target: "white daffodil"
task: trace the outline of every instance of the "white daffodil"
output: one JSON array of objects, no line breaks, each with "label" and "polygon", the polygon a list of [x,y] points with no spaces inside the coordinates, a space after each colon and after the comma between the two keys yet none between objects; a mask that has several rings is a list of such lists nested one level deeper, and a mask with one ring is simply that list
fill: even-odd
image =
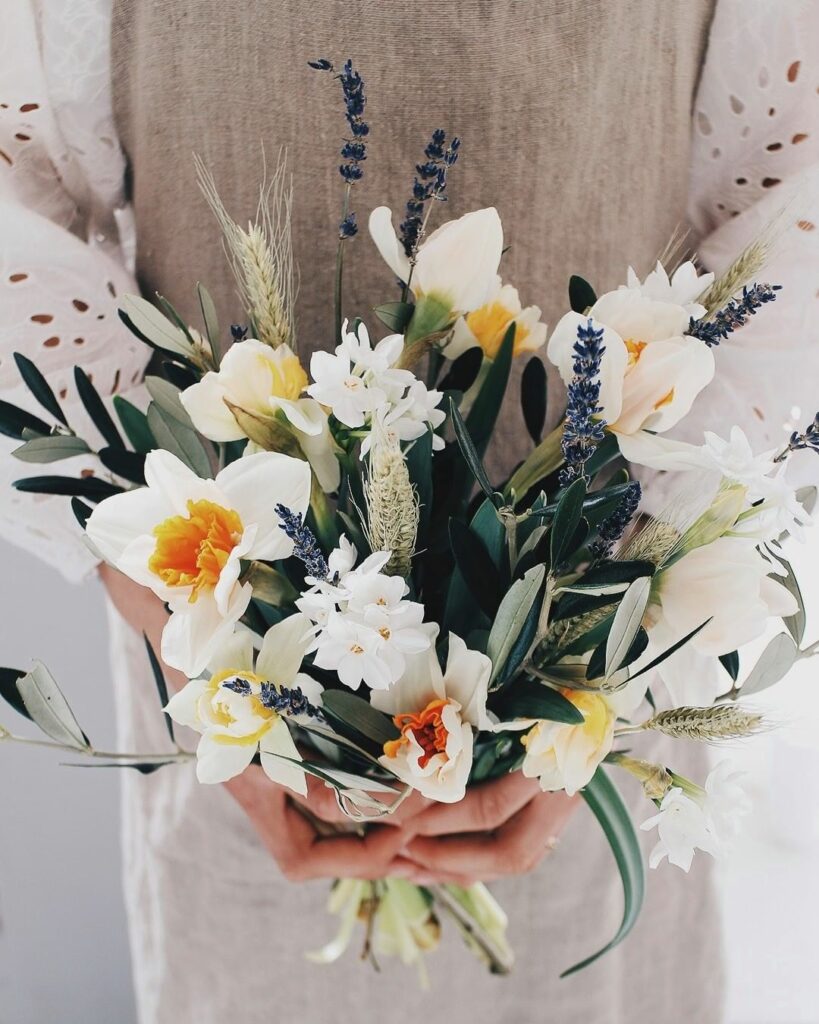
[{"label": "white daffodil", "polygon": [[670,277],[659,260],[654,270],[641,282],[635,271],[629,266],[627,276],[627,287],[639,290],[645,297],[682,306],[689,317],[700,318],[706,313],[705,307],[698,301],[713,283],[715,275],[711,272],[699,276],[695,265],[690,261],[683,262]]},{"label": "white daffodil", "polygon": [[516,356],[539,349],[545,344],[548,330],[547,325],[541,322],[541,310],[538,306],[522,307],[517,289],[508,284],[502,286],[498,278],[495,293],[483,305],[457,320],[453,328],[451,339],[443,350],[448,359],[454,359],[470,348],[479,346],[488,360],[496,357],[510,324],[516,324],[513,353]]},{"label": "white daffodil", "polygon": [[290,556],[294,544],[280,528],[275,506],[280,503],[304,516],[309,505],[311,476],[308,464],[280,453],[261,452],[238,460],[221,471],[215,479],[201,479],[170,452],[159,450],[147,454],[145,465],[146,486],[107,498],[98,505],[87,522],[87,534],[104,558],[129,577],[154,591],[173,612],[162,637],[162,656],[167,663],[193,677],[203,670],[246,609],[251,597],[251,586],[239,582],[241,559],[274,560]]},{"label": "white daffodil", "polygon": [[771,567],[750,539],[726,536],[694,549],[655,575],[644,623],[651,643],[644,657],[648,661],[708,621],[699,632],[656,669],[676,703],[704,705],[711,702],[724,681],[716,657],[729,653],[760,636],[765,630],[771,617],[789,616],[797,611],[797,601],[783,585],[770,577]]},{"label": "white daffodil", "polygon": [[[296,603],[315,625],[310,650],[315,652],[315,662],[318,667],[335,671],[345,685],[357,690],[363,681],[372,689],[386,689],[404,672],[406,657],[425,650],[429,645],[429,638],[422,625],[424,607],[419,603],[403,600],[409,589],[401,576],[385,576],[381,571],[389,560],[390,552],[375,552],[356,569],[344,571],[328,581],[317,581]],[[330,555],[330,571],[334,572],[333,564],[348,564],[351,551],[347,550]]]},{"label": "white daffodil", "polygon": [[641,701],[645,692],[645,685],[639,679],[633,684],[620,691],[609,693],[562,689],[561,694],[583,714],[583,723],[575,725],[544,720],[520,720],[510,723],[498,723],[494,731],[511,728],[529,728],[521,740],[526,750],[521,770],[526,777],[539,779],[542,791],[565,790],[568,795],[574,794],[589,782],[605,756],[610,752],[613,742],[615,720],[631,713]]},{"label": "white daffodil", "polygon": [[667,856],[670,862],[688,872],[697,848],[716,857],[724,853],[726,846],[737,832],[739,819],[750,811],[750,803],[739,781],[743,773],[733,772],[728,762],[721,762],[710,773],[703,789],[672,774],[675,783],[663,797],[658,813],[640,824],[642,830],[658,829],[659,841],[650,854],[649,863],[653,869]]},{"label": "white daffodil", "polygon": [[685,335],[690,315],[682,305],[649,297],[639,287],[622,287],[600,297],[585,316],[571,311],[560,320],[548,343],[548,354],[567,386],[573,378],[574,347],[578,328],[591,320],[594,328],[603,330],[604,351],[601,362],[600,383],[601,417],[617,436],[630,435],[644,428],[659,434],[668,431],[688,413],[696,397],[712,380],[715,368],[713,353],[703,341]]},{"label": "white daffodil", "polygon": [[[428,389],[422,381],[415,379],[407,390],[406,395],[389,408],[385,407],[377,411],[375,419],[385,444],[394,445],[419,439],[428,431],[432,431],[432,451],[442,450],[445,446],[445,440],[435,432],[446,420],[446,413],[438,407],[443,397],[443,392]],[[362,458],[370,451],[373,443],[372,431],[362,442],[360,453]]]},{"label": "white daffodil", "polygon": [[326,413],[315,399],[302,396],[309,380],[296,354],[285,344],[275,349],[255,339],[248,339],[232,345],[222,360],[219,370],[206,373],[200,381],[181,392],[180,398],[196,429],[207,438],[220,442],[238,440],[248,436],[233,413],[245,414],[261,422],[282,419],[311,465],[323,489],[329,492],[336,490],[340,481],[340,471]]},{"label": "white daffodil", "polygon": [[[425,239],[418,249],[411,277],[411,287],[418,301],[423,297],[439,303],[444,310],[461,313],[468,313],[484,305],[490,298],[496,287],[497,274],[503,248],[503,231],[497,210],[492,207],[469,213],[456,220],[445,223]],[[396,276],[403,282],[410,280],[410,261],[393,227],[391,210],[384,206],[374,209],[369,220],[370,234],[382,257]]]},{"label": "white daffodil", "polygon": [[266,634],[254,666],[252,638],[248,632],[237,632],[216,651],[209,664],[210,678],[194,679],[172,697],[165,709],[175,722],[193,729],[201,734],[197,749],[197,777],[201,783],[223,783],[246,770],[258,751],[263,769],[271,780],[306,796],[307,790],[304,773],[295,762],[302,760],[289,730],[288,719],[309,718],[321,702],[321,686],[300,670],[306,647],[305,634],[309,624],[302,615],[295,614],[274,625]]},{"label": "white daffodil", "polygon": [[682,472],[693,470],[720,475],[724,480],[745,487],[747,492],[746,509],[733,529],[739,533],[762,540],[773,540],[785,532],[801,540],[804,536],[804,528],[812,522],[812,517],[799,501],[795,489],[787,480],[787,464],[774,462],[775,450],[755,454],[747,437],[740,427],[734,425],[727,440],[711,432],[704,433],[704,444],[700,446],[663,437],[657,437],[641,431],[630,437],[619,437],[621,454],[630,462],[659,470]]},{"label": "white daffodil", "polygon": [[391,715],[401,737],[385,744],[381,763],[402,780],[428,798],[444,802],[455,802],[463,798],[472,764],[474,731],[491,726],[485,708],[492,665],[489,657],[479,652],[469,650],[460,638],[451,632],[446,670],[442,673],[435,650],[438,625],[426,623],[425,630],[429,639],[428,648],[425,652],[407,656],[404,674],[388,689],[371,694],[371,704],[379,710]]}]

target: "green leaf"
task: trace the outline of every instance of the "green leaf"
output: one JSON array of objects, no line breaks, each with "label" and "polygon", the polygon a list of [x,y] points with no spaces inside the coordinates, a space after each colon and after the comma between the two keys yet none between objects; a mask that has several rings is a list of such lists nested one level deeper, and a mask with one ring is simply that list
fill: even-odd
[{"label": "green leaf", "polygon": [[791,636],[782,632],[772,639],[761,655],[755,666],[741,686],[739,692],[742,697],[757,693],[779,682],[790,670],[798,658],[799,651]]},{"label": "green leaf", "polygon": [[169,700],[167,685],[162,667],[146,633],[143,631],[143,637],[153,677],[157,690],[166,726],[171,740],[176,743],[172,719],[165,710]]},{"label": "green leaf", "polygon": [[49,435],[51,436],[33,438],[14,450],[11,454],[22,461],[30,463],[49,463],[76,456],[89,453],[90,449],[85,441],[73,435]]},{"label": "green leaf", "polygon": [[447,373],[437,386],[437,390],[444,391],[457,391],[465,394],[476,381],[483,362],[483,350],[478,346],[473,346],[465,351],[456,359],[452,363]]},{"label": "green leaf", "polygon": [[87,749],[89,744],[66,700],[52,676],[41,662],[36,661],[32,670],[18,679],[16,685],[29,716],[50,738],[61,744],[74,747],[79,750]]},{"label": "green leaf", "polygon": [[524,419],[528,432],[535,444],[540,444],[545,421],[547,405],[547,379],[545,367],[539,357],[535,355],[528,361],[521,378],[521,402]]},{"label": "green leaf", "polygon": [[74,367],[74,376],[78,394],[90,418],[109,446],[113,448],[124,449],[125,445],[113,420],[105,406],[98,392],[89,378],[80,367]]},{"label": "green leaf", "polygon": [[450,544],[458,567],[466,585],[487,617],[492,621],[504,594],[499,573],[482,540],[465,524],[454,518],[449,520],[449,532]]},{"label": "green leaf", "polygon": [[163,411],[156,403],[152,401],[147,413],[148,425],[160,448],[166,449],[175,455],[198,475],[203,478],[210,478],[213,474],[207,453],[196,433]]},{"label": "green leaf", "polygon": [[412,318],[415,308],[413,304],[399,301],[393,301],[378,306],[373,309],[374,313],[382,323],[395,333],[403,334]]},{"label": "green leaf", "polygon": [[[620,562],[613,562],[594,567],[577,580],[572,586],[574,590],[580,585],[603,586],[620,583],[630,583],[643,576],[652,576],[655,570],[653,563],[641,560],[625,560]],[[590,601],[591,594],[576,594],[561,596],[554,614],[555,621],[573,617],[584,612],[609,603],[608,601]]]},{"label": "green leaf", "polygon": [[137,295],[125,295],[122,300],[120,311],[120,317],[135,334],[151,346],[180,355],[189,359],[193,356],[193,348],[184,331],[166,317],[151,303]]},{"label": "green leaf", "polygon": [[728,673],[734,683],[737,681],[740,669],[740,659],[737,650],[727,654],[719,656],[719,661]]},{"label": "green leaf", "polygon": [[616,436],[611,433],[607,433],[605,438],[595,448],[591,456],[585,464],[585,472],[592,479],[607,465],[619,456],[619,447]]},{"label": "green leaf", "polygon": [[487,654],[493,665],[490,683],[494,682],[504,669],[513,647],[526,622],[528,616],[540,593],[546,571],[543,566],[537,566],[527,572],[523,578],[513,583],[500,605],[491,629],[487,647]]},{"label": "green leaf", "polygon": [[450,398],[450,415],[458,444],[466,462],[475,479],[487,498],[493,500],[494,490],[489,480],[484,467],[467,428],[454,401]]},{"label": "green leaf", "polygon": [[795,573],[791,564],[777,553],[776,557],[786,571],[786,577],[775,576],[775,580],[785,586],[797,602],[797,610],[794,614],[783,619],[784,624],[793,638],[797,646],[801,646],[805,634],[807,619],[804,599]]},{"label": "green leaf", "polygon": [[93,509],[76,497],[71,497],[71,507],[76,519],[84,531],[86,524],[92,513]]},{"label": "green leaf", "polygon": [[161,377],[148,375],[145,379],[145,387],[153,400],[166,416],[171,418],[189,430],[195,430],[194,426],[180,399],[180,390],[168,381]]},{"label": "green leaf", "polygon": [[[629,682],[652,670],[662,663],[692,639],[713,620],[710,617],[702,623],[668,648],[637,672],[629,677]],[[720,661],[726,656],[721,656]],[[738,668],[738,656],[737,658],[737,670]]]},{"label": "green leaf", "polygon": [[146,456],[140,453],[132,452],[125,449],[106,447],[98,451],[98,456],[103,465],[112,472],[126,480],[141,485],[145,484],[144,469]]},{"label": "green leaf", "polygon": [[584,279],[577,275],[571,275],[569,282],[569,295],[570,307],[574,312],[582,314],[595,304],[597,297],[595,292],[591,285]]},{"label": "green leaf", "polygon": [[0,400],[0,434],[20,440],[24,437],[23,431],[27,430],[34,434],[49,435],[51,431],[50,426],[38,417],[8,402]]},{"label": "green leaf", "polygon": [[146,415],[130,402],[117,394],[113,400],[114,407],[126,436],[135,451],[145,454],[157,448],[157,444],[149,428]]},{"label": "green leaf", "polygon": [[218,359],[220,352],[220,329],[215,305],[209,291],[198,281],[196,287],[206,335],[214,359]]},{"label": "green leaf", "polygon": [[583,724],[584,718],[582,712],[556,690],[543,683],[529,679],[520,679],[503,691],[501,698],[493,705],[492,710],[502,722],[510,722],[517,718],[543,719],[573,725]]},{"label": "green leaf", "polygon": [[616,934],[601,950],[565,971],[560,977],[566,977],[586,967],[613,948],[626,937],[633,927],[639,915],[645,897],[645,871],[637,835],[630,814],[619,793],[603,768],[599,767],[589,784],[581,790],[581,794],[601,825],[614,855],[623,885],[624,895],[624,908],[622,921]]},{"label": "green leaf", "polygon": [[281,572],[259,561],[252,561],[247,576],[243,577],[243,582],[250,583],[253,591],[253,597],[275,607],[292,605],[299,596],[299,592]]},{"label": "green leaf", "polygon": [[419,523],[416,550],[424,549],[431,516],[433,499],[432,466],[432,432],[428,431],[422,437],[413,442],[406,452],[405,459],[411,483],[415,488],[419,504]]},{"label": "green leaf", "polygon": [[381,747],[386,743],[399,737],[400,733],[389,717],[376,709],[366,700],[351,692],[339,690],[325,690],[322,696],[323,709],[341,722],[349,726]]},{"label": "green leaf", "polygon": [[479,454],[483,455],[493,431],[503,400],[510,373],[514,348],[515,326],[514,321],[507,330],[496,357],[490,364],[478,393],[466,418],[466,427]]},{"label": "green leaf", "polygon": [[629,586],[618,607],[606,642],[605,667],[605,677],[609,678],[622,666],[641,627],[643,617],[650,595],[651,581],[650,577],[640,577]]},{"label": "green leaf", "polygon": [[26,674],[23,670],[4,667],[0,669],[0,695],[16,712],[25,717],[31,719],[16,683]]},{"label": "green leaf", "polygon": [[571,552],[571,545],[582,515],[583,503],[586,496],[586,481],[581,477],[576,480],[566,489],[557,505],[552,525],[551,536],[551,562],[556,571]]},{"label": "green leaf", "polygon": [[54,475],[24,478],[13,482],[12,486],[20,492],[83,497],[95,503],[122,492],[123,488],[93,476],[78,478]]},{"label": "green leaf", "polygon": [[22,378],[29,390],[40,405],[66,427],[68,427],[68,423],[53,391],[40,371],[30,359],[20,353],[14,353],[15,361]]},{"label": "green leaf", "polygon": [[[475,618],[481,618],[476,596],[467,586],[463,576],[457,566],[451,576],[448,590],[444,616],[444,624],[447,630],[451,630],[462,636],[475,624]],[[489,499],[484,499],[470,523],[470,530],[481,539],[496,569],[500,570],[505,547],[505,530],[498,518],[495,506]]]}]

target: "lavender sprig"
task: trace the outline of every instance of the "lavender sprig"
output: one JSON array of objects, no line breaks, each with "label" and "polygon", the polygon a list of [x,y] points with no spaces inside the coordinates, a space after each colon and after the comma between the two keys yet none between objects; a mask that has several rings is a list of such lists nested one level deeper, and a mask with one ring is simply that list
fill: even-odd
[{"label": "lavender sprig", "polygon": [[457,162],[460,145],[460,139],[454,135],[447,146],[446,133],[443,129],[436,129],[424,151],[425,161],[417,165],[411,197],[406,206],[405,218],[399,226],[401,239],[406,255],[412,257],[415,253],[423,235],[425,205],[433,201],[446,201],[447,171]]},{"label": "lavender sprig", "polygon": [[[310,702],[303,692],[300,687],[289,688],[285,686],[277,687],[269,682],[262,682],[260,689],[259,700],[262,705],[282,715],[305,715],[317,718],[322,717],[322,711]],[[252,692],[250,682],[239,675],[222,682],[221,686],[243,696],[250,696]]]},{"label": "lavender sprig", "polygon": [[590,552],[595,560],[601,560],[609,558],[614,546],[621,538],[630,524],[638,508],[642,495],[640,482],[632,481],[615,509],[600,525],[598,529],[599,538],[590,545]]},{"label": "lavender sprig", "polygon": [[592,320],[588,319],[587,324],[577,326],[577,339],[574,346],[573,378],[567,389],[567,406],[561,446],[565,464],[559,476],[560,485],[566,486],[585,474],[585,465],[598,443],[604,439],[605,420],[595,418],[603,411],[599,403],[601,362],[605,347],[602,343],[603,329],[594,329]]},{"label": "lavender sprig", "polygon": [[304,563],[307,570],[307,575],[316,579],[327,579],[329,575],[329,567],[316,538],[312,531],[303,523],[301,514],[294,512],[282,504],[276,504],[275,511],[281,521],[278,525],[294,543],[293,555]]},{"label": "lavender sprig", "polygon": [[787,446],[775,459],[775,463],[782,462],[792,453],[799,450],[811,450],[819,454],[819,412],[814,419],[803,432],[793,431]]},{"label": "lavender sprig", "polygon": [[776,292],[781,289],[781,285],[771,285],[763,283],[744,287],[741,299],[731,301],[710,319],[700,319],[690,318],[689,326],[686,333],[703,341],[710,347],[716,346],[734,331],[745,324],[757,311],[763,305],[776,299]]},{"label": "lavender sprig", "polygon": [[[341,72],[335,75],[341,84],[345,107],[345,115],[352,137],[344,139],[340,152],[343,161],[339,166],[339,172],[347,187],[342,218],[339,224],[339,239],[343,240],[354,237],[358,231],[355,213],[348,211],[349,186],[363,177],[363,163],[366,159],[366,140],[370,130],[369,125],[364,118],[366,99],[364,83],[359,73],[354,68],[352,62],[349,58],[345,63]],[[315,70],[335,72],[334,65],[329,60],[322,58],[308,63]]]}]

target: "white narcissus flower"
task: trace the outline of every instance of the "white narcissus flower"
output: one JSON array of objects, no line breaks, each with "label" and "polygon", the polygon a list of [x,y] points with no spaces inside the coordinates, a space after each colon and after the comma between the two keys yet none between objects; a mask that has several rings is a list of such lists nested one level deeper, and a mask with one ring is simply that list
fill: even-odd
[{"label": "white narcissus flower", "polygon": [[262,420],[269,420],[280,413],[313,468],[323,489],[329,492],[336,490],[340,481],[340,473],[326,413],[315,399],[302,396],[309,380],[297,356],[286,344],[275,349],[255,339],[247,339],[233,344],[222,359],[219,370],[206,373],[199,382],[181,392],[180,399],[196,429],[210,440],[221,442],[239,440],[247,436],[234,415],[231,406]]},{"label": "white narcissus flower", "polygon": [[743,773],[733,771],[729,763],[724,760],[711,771],[703,789],[672,775],[680,784],[672,786],[662,799],[658,813],[641,824],[641,830],[658,829],[659,841],[650,854],[649,863],[653,869],[667,856],[670,862],[688,872],[697,848],[716,857],[722,855],[739,828],[739,819],[750,812],[751,806],[743,787],[739,783]]},{"label": "white narcissus flower", "polygon": [[667,431],[688,413],[696,397],[712,380],[715,369],[714,356],[708,346],[699,339],[685,336],[690,316],[683,304],[653,299],[638,287],[622,287],[599,297],[586,316],[573,312],[565,314],[556,327],[548,343],[548,355],[568,386],[573,377],[574,346],[579,326],[585,326],[590,318],[595,329],[603,329],[604,352],[601,360],[600,391],[601,416],[617,436],[633,434],[644,428],[659,433]]},{"label": "white narcissus flower", "polygon": [[[282,688],[297,689],[314,708],[320,706],[322,687],[300,670],[306,647],[305,637],[309,624],[301,614],[295,614],[274,625],[266,634],[254,665],[252,638],[248,632],[237,632],[216,651],[209,664],[210,678],[193,679],[169,701],[165,709],[175,722],[193,729],[202,735],[197,748],[197,777],[201,783],[222,783],[246,770],[258,751],[263,769],[271,780],[305,796],[307,790],[304,772],[294,763],[302,760],[288,728],[288,717],[274,710]],[[302,715],[298,713],[292,716],[296,722]]]},{"label": "white narcissus flower", "polygon": [[683,262],[670,277],[659,260],[654,270],[641,282],[635,271],[629,266],[627,276],[627,287],[636,289],[648,298],[681,306],[690,317],[701,318],[707,310],[697,300],[701,298],[714,281],[714,273],[698,275],[696,267],[691,261]]},{"label": "white narcissus flower", "polygon": [[[445,223],[426,238],[419,247],[411,280],[411,288],[417,298],[430,297],[452,312],[467,313],[480,308],[489,300],[496,285],[498,268],[503,250],[503,231],[497,210],[492,207],[469,213],[456,220]],[[384,206],[373,209],[369,221],[370,234],[382,257],[396,276],[405,283],[410,277],[410,262],[393,227],[391,210]]]},{"label": "white narcissus flower", "polygon": [[86,523],[88,536],[106,560],[135,581],[149,588],[169,605],[172,613],[162,637],[162,658],[191,677],[202,671],[245,611],[252,595],[250,585],[240,583],[241,560],[275,560],[290,556],[294,544],[280,528],[274,509],[279,503],[304,516],[310,500],[311,474],[307,463],[280,453],[261,452],[238,460],[221,471],[214,480],[200,478],[168,451],[158,450],[148,454],[145,463],[146,485],[103,500]]},{"label": "white narcissus flower", "polygon": [[498,723],[493,730],[529,728],[521,741],[527,750],[521,770],[526,777],[539,779],[541,788],[545,791],[565,790],[568,795],[573,795],[590,781],[602,760],[611,751],[616,718],[630,714],[640,702],[645,692],[645,685],[638,680],[633,684],[620,691],[609,694],[564,688],[559,692],[583,714],[584,723],[575,725],[544,720],[519,720],[509,723]]},{"label": "white narcissus flower", "polygon": [[389,689],[372,693],[370,702],[377,709],[391,715],[400,733],[400,737],[385,744],[381,763],[403,781],[428,798],[443,802],[456,802],[463,798],[472,764],[474,731],[491,726],[486,711],[488,685],[492,667],[490,659],[482,653],[469,650],[460,638],[450,633],[447,667],[442,673],[435,650],[438,625],[425,624],[430,643],[426,652],[407,656],[405,672]]},{"label": "white narcissus flower", "polygon": [[409,589],[401,576],[386,576],[381,571],[390,558],[390,552],[374,552],[357,569],[343,571],[356,551],[347,541],[347,551],[343,548],[331,554],[329,564],[331,572],[340,574],[329,581],[310,581],[315,584],[297,601],[297,605],[314,623],[314,636],[309,649],[315,652],[315,663],[318,667],[335,671],[341,682],[355,690],[364,682],[372,689],[386,689],[404,672],[406,656],[426,650],[430,642],[422,623],[424,609],[420,603],[403,600]]},{"label": "white narcissus flower", "polygon": [[648,662],[709,620],[697,634],[656,668],[676,704],[706,705],[713,700],[723,682],[716,657],[729,653],[760,636],[765,630],[770,618],[793,615],[797,609],[796,599],[782,584],[770,578],[771,566],[760,553],[754,540],[726,536],[690,551],[677,561],[656,574],[644,622],[651,642],[643,658]]},{"label": "white narcissus flower", "polygon": [[499,278],[496,284],[496,292],[483,305],[457,320],[453,328],[451,339],[443,350],[448,359],[454,359],[470,348],[479,346],[487,358],[492,359],[496,357],[509,327],[513,322],[516,326],[513,352],[515,356],[534,351],[545,345],[548,327],[540,321],[541,311],[537,306],[523,308],[517,290],[509,284],[501,286]]}]

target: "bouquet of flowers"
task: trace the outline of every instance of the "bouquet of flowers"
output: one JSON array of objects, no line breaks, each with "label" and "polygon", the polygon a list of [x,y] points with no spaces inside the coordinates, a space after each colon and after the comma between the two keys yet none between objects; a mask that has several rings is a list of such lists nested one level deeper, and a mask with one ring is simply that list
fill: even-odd
[{"label": "bouquet of flowers", "polygon": [[[801,449],[819,450],[819,418],[776,451],[754,453],[738,424],[727,439],[708,433],[699,447],[667,437],[715,374],[713,350],[778,295],[776,286],[752,282],[764,263],[765,243],[754,244],[718,280],[690,262],[657,269],[599,297],[585,279],[570,277],[568,311],[549,334],[536,306],[523,308],[514,286],[501,283],[502,225],[493,207],[430,228],[430,217],[443,201],[461,143],[438,129],[424,151],[398,233],[386,206],[369,214],[369,234],[398,284],[398,298],[373,305],[373,322],[342,319],[340,282],[358,226],[350,201],[363,171],[368,133],[363,82],[349,61],[338,73],[322,59],[313,65],[341,82],[349,131],[342,152],[343,207],[338,234],[334,346],[303,362],[297,345],[289,219],[291,188],[281,166],[265,189],[258,219],[244,230],[230,218],[202,164],[201,186],[221,225],[242,301],[244,324],[223,332],[207,289],[199,285],[202,331],[186,325],[167,300],[125,296],[122,323],[155,352],[147,412],[118,396],[109,410],[82,369],[76,369],[77,391],[104,444],[78,437],[41,372],[21,354],[16,362],[43,415],[0,403],[0,430],[22,442],[13,455],[27,463],[51,463],[83,451],[97,454],[100,471],[90,476],[29,476],[14,485],[22,491],[70,496],[76,518],[99,555],[168,604],[161,656],[190,679],[170,700],[155,652],[148,650],[174,745],[174,721],[201,733],[195,755],[178,746],[169,754],[108,753],[93,748],[47,669],[0,669],[0,695],[49,737],[36,742],[0,727],[0,739],[42,743],[144,771],[195,757],[200,782],[222,783],[257,762],[272,781],[304,795],[308,775],[331,788],[355,830],[391,814],[414,791],[433,801],[458,802],[471,786],[518,770],[547,790],[581,793],[610,843],[625,892],[621,929],[583,967],[624,938],[640,913],[645,874],[634,824],[612,778],[617,770],[637,777],[654,809],[641,828],[659,832],[649,864],[665,859],[688,871],[695,849],[719,855],[748,806],[735,773],[721,763],[701,785],[633,751],[642,732],[709,742],[752,735],[763,721],[744,699],[775,682],[815,648],[803,646],[805,615],[796,580],[780,542],[809,524],[814,491],[795,491],[784,476],[789,456]],[[368,950],[418,963],[437,942],[440,916],[449,915],[471,948],[498,972],[511,967],[503,912],[484,886],[424,885],[391,879],[336,882],[329,906],[342,917],[341,934],[314,958],[338,957],[363,920]],[[515,359],[527,359],[519,397],[532,444],[522,439],[511,476],[495,478],[484,464]],[[622,461],[680,473],[686,496],[655,517],[640,516],[641,491]],[[565,418],[545,436],[546,370],[537,352],[542,348],[567,389]],[[742,679],[737,648],[763,633],[772,617],[785,626]]]}]

